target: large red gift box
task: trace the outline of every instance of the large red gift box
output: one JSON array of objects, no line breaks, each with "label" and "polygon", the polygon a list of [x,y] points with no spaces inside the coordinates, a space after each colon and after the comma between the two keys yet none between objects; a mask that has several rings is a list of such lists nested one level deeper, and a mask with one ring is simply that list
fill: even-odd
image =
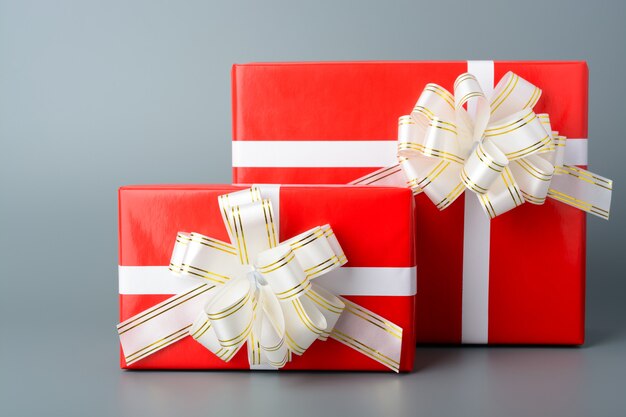
[{"label": "large red gift box", "polygon": [[[367,186],[272,186],[270,198],[279,224],[279,242],[283,241],[319,225],[330,224],[347,258],[347,264],[319,278],[329,290],[378,315],[402,329],[397,346],[399,361],[395,366],[399,371],[412,371],[414,353],[415,263],[413,237],[413,198],[410,190],[396,187],[383,187],[373,190]],[[249,187],[220,185],[155,185],[122,187],[119,191],[119,249],[120,321],[123,322],[188,289],[183,279],[167,271],[178,231],[194,231],[225,242],[229,240],[218,204],[218,197]],[[128,366],[125,359],[130,352],[121,352],[121,367],[133,369],[250,369],[245,349],[241,349],[229,362],[225,362],[188,336]],[[302,356],[295,356],[282,370],[359,370],[388,371],[389,367],[332,338],[325,341],[316,340]]]},{"label": "large red gift box", "polygon": [[[509,70],[544,90],[534,112],[549,112],[553,129],[568,137],[565,163],[585,167],[587,138],[587,65],[583,62],[392,62],[254,63],[234,66],[232,71],[233,113],[233,177],[235,183],[348,183],[380,168],[396,164],[397,118],[409,113],[427,83],[436,83],[451,91],[456,77],[465,72],[482,72],[482,82],[494,84]],[[418,342],[518,344],[582,344],[584,339],[585,271],[585,213],[550,199],[540,206],[525,204],[492,220],[484,232],[485,247],[468,237],[472,225],[465,221],[467,194],[440,213],[424,194],[416,195],[415,226],[418,273],[418,288],[416,310],[416,337]],[[479,258],[481,275],[463,273],[474,257]]]}]

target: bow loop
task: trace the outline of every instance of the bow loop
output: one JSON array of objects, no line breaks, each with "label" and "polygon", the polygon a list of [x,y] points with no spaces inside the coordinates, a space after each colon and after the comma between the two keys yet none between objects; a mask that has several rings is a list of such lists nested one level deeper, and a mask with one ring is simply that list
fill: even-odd
[{"label": "bow loop", "polygon": [[259,364],[266,362],[275,367],[282,367],[289,359],[289,353],[288,348],[285,343],[286,334],[284,313],[277,298],[269,288],[267,284],[259,286],[259,304],[257,317],[250,342],[249,357],[251,364]]},{"label": "bow loop", "polygon": [[421,151],[424,156],[439,158],[458,163],[463,163],[463,158],[460,154],[460,147],[458,142],[457,127],[454,123],[444,121],[435,116],[430,122],[429,126],[426,130]]},{"label": "bow loop", "polygon": [[542,92],[540,89],[511,71],[508,71],[500,80],[494,89],[490,105],[490,119],[498,123],[503,118],[523,110],[534,108],[541,96]]},{"label": "bow loop", "polygon": [[313,279],[321,275],[329,272],[345,264],[347,260],[337,239],[329,225],[324,225],[313,228],[284,242],[284,243],[290,247],[308,279]]},{"label": "bow loop", "polygon": [[540,120],[532,110],[522,110],[502,119],[497,123],[489,125],[484,134],[484,141],[488,141],[499,147],[509,160],[519,159],[538,152],[544,147],[548,146],[552,142],[551,133],[547,132]]},{"label": "bow loop", "polygon": [[259,188],[254,186],[249,189],[223,195],[218,198],[221,213],[229,234],[230,238],[237,250],[241,264],[249,265],[258,253],[277,246],[278,238],[271,202],[267,199],[262,199]]},{"label": "bow loop", "polygon": [[433,83],[429,83],[425,87],[416,104],[413,110],[412,115],[418,122],[422,126],[426,127],[428,123],[433,117],[437,116],[444,120],[455,120],[455,100],[453,95],[448,92],[445,88]]},{"label": "bow loop", "polygon": [[249,281],[244,276],[233,280],[218,289],[211,301],[200,313],[188,332],[196,340],[221,359],[227,362],[237,353],[251,333],[253,325],[256,307],[256,297]]},{"label": "bow loop", "polygon": [[247,341],[250,364],[267,364],[279,368],[291,360],[291,354],[302,355],[316,339],[327,340],[345,309],[345,304],[340,298],[313,283],[316,278],[344,265],[348,261],[330,225],[315,227],[277,245],[276,226],[271,201],[263,199],[257,187],[220,196],[219,202],[224,222],[233,240],[233,245],[195,233],[178,233],[170,267],[173,271],[211,280],[220,287],[190,328],[192,337],[223,360],[228,362]]},{"label": "bow loop", "polygon": [[211,322],[213,330],[222,348],[238,348],[246,339],[252,329],[254,311],[256,307],[256,299],[254,295],[254,289],[248,279],[244,277],[232,281],[220,288],[209,305],[206,306],[205,311],[206,316]]},{"label": "bow loop", "polygon": [[255,262],[255,268],[265,280],[273,292],[280,301],[284,301],[300,297],[302,293],[309,290],[311,286],[311,282],[303,269],[300,265],[291,247],[286,244],[282,244],[275,248],[267,250],[259,254]]},{"label": "bow loop", "polygon": [[459,176],[462,166],[461,164],[439,159],[423,157],[405,158],[401,160],[400,164],[408,180],[407,183],[415,194],[423,191],[436,205],[438,209],[442,210],[448,206],[458,198],[464,190],[464,188]]},{"label": "bow loop", "polygon": [[513,175],[518,181],[519,187],[524,198],[524,200],[532,204],[540,205],[544,203],[548,193],[551,181],[555,171],[554,165],[539,155],[532,155],[525,158],[513,161],[510,168]]},{"label": "bow loop", "polygon": [[[477,79],[471,73],[465,73],[457,77],[454,86],[454,91],[456,114],[457,121],[464,129],[462,130],[463,134],[462,138],[469,140],[469,144],[480,140],[489,120],[489,106],[488,101]],[[468,115],[464,107],[467,103],[468,107],[470,103],[474,104],[475,112],[475,116],[473,120]]]},{"label": "bow loop", "polygon": [[492,185],[507,167],[510,163],[502,151],[490,142],[477,143],[473,152],[471,153],[461,171],[461,179],[466,187],[478,194],[486,194]]}]

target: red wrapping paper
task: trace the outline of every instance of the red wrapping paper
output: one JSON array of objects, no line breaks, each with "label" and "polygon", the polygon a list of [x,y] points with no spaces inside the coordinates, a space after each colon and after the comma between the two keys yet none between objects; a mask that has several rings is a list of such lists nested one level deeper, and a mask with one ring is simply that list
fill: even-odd
[{"label": "red wrapping paper", "polygon": [[[381,188],[373,192],[367,187],[349,187],[324,186],[292,187],[286,186],[280,188],[280,241],[284,240],[320,224],[330,224],[338,238],[347,257],[349,267],[415,267],[412,225],[413,200],[410,190],[390,187]],[[177,231],[190,230],[228,242],[228,236],[219,211],[217,196],[247,187],[215,185],[156,185],[122,187],[119,191],[119,265],[124,266],[168,266]],[[226,363],[189,337],[179,341],[129,366],[125,365],[123,353],[120,357],[120,367],[132,369],[249,369],[246,349],[241,349],[230,362]],[[355,370],[390,371],[387,367],[330,338],[326,342],[317,341],[301,356],[295,356],[282,370]],[[412,371],[414,354],[414,318],[415,296],[371,296],[347,296],[345,297],[395,323],[403,329],[400,371]],[[174,294],[120,294],[120,322],[127,319],[168,298]]]},{"label": "red wrapping paper", "polygon": [[[453,62],[370,62],[336,63],[247,64],[233,66],[233,141],[396,141],[398,117],[410,112],[425,85],[432,81],[451,91],[456,77],[469,69],[466,61]],[[542,207],[526,204],[491,221],[490,233],[488,328],[488,344],[581,344],[584,340],[586,213],[549,199]],[[418,268],[418,289],[416,309],[416,338],[418,342],[460,343],[462,339],[462,322],[464,198],[460,198],[449,208],[440,213],[424,194],[416,196],[415,215],[416,256]],[[507,72],[512,71],[542,89],[544,93],[534,111],[549,113],[553,128],[569,138],[587,138],[587,65],[583,62],[496,62],[494,66],[495,83]],[[233,172],[234,183],[347,183],[382,166],[273,167],[235,166]]]}]

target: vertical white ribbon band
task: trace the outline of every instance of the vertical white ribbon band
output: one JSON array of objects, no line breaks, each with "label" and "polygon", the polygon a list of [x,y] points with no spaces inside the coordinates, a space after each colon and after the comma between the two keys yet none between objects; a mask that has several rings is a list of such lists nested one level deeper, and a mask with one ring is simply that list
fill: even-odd
[{"label": "vertical white ribbon band", "polygon": [[[490,218],[484,215],[484,211],[475,193],[465,193],[464,234],[463,259],[462,296],[462,343],[488,343],[489,280],[490,236]],[[495,81],[493,61],[468,61],[468,72],[474,75],[480,84],[487,98],[492,96]],[[467,111],[474,118],[476,108],[469,106]]]}]

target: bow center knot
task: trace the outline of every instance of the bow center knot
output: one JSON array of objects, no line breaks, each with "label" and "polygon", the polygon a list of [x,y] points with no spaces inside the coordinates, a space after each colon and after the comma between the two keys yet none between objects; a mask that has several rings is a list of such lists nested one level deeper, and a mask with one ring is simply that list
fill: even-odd
[{"label": "bow center knot", "polygon": [[265,279],[257,269],[252,265],[246,265],[245,268],[247,269],[246,276],[250,283],[252,288],[259,289],[262,287],[267,285],[267,281]]}]

